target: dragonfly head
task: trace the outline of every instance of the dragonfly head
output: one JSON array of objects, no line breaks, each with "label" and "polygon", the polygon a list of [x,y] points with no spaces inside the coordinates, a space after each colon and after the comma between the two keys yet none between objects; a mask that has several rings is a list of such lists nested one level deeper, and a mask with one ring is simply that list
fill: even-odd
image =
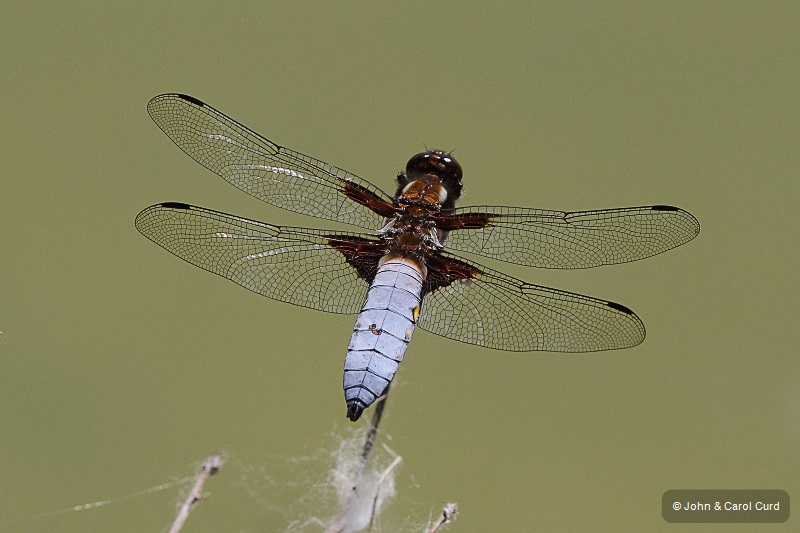
[{"label": "dragonfly head", "polygon": [[401,191],[406,184],[416,180],[428,181],[432,176],[439,179],[447,193],[444,207],[452,207],[461,195],[463,171],[461,166],[451,154],[437,150],[429,150],[415,155],[408,161],[405,172],[397,175]]}]

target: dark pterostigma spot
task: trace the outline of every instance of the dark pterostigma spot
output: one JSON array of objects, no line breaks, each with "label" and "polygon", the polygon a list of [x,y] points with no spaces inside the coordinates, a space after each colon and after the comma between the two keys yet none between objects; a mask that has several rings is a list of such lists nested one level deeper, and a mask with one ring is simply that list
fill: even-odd
[{"label": "dark pterostigma spot", "polygon": [[188,210],[191,209],[191,206],[187,204],[178,202],[165,202],[159,205],[162,207],[168,208]]},{"label": "dark pterostigma spot", "polygon": [[651,207],[652,210],[665,211],[679,211],[679,208],[673,206],[663,205],[656,205]]},{"label": "dark pterostigma spot", "polygon": [[617,310],[630,315],[634,314],[632,310],[623,305],[613,302],[606,302],[607,305],[613,309]]},{"label": "dark pterostigma spot", "polygon": [[191,96],[183,94],[177,94],[178,97],[196,105],[201,107],[205,107],[206,105],[205,103]]}]

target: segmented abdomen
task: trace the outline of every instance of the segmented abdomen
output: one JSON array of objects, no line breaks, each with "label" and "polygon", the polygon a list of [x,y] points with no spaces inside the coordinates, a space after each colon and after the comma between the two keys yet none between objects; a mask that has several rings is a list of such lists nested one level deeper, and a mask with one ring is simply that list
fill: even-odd
[{"label": "segmented abdomen", "polygon": [[343,383],[348,410],[347,417],[354,421],[358,419],[365,408],[372,404],[384,392],[396,371],[413,333],[421,302],[421,295],[424,278],[417,264],[407,259],[392,259],[380,266],[369,289],[366,302],[356,321],[345,361]]}]

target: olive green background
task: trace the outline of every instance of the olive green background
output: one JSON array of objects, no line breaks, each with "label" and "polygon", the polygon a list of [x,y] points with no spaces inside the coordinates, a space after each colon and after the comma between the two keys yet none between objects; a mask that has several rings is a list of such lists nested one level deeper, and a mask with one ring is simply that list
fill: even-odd
[{"label": "olive green background", "polygon": [[458,500],[461,514],[448,531],[795,531],[798,510],[783,525],[667,525],[660,516],[663,491],[681,488],[775,488],[800,498],[800,361],[798,357],[798,173],[800,169],[800,3],[780,2],[561,3],[531,7],[528,2],[477,5],[404,3],[402,7],[368,3],[115,3],[102,6],[7,2],[0,7],[0,155],[0,362],[0,528],[4,531],[160,531],[169,526],[183,485],[88,510],[52,514],[75,505],[118,498],[185,476],[211,451],[223,450],[229,462],[206,486],[211,496],[194,511],[184,531],[284,531],[294,518],[332,515],[335,500],[295,501],[325,484],[326,454],[351,432],[341,389],[342,364],[354,317],[329,315],[274,302],[180,261],[137,234],[132,221],[141,208],[162,201],[182,201],[280,224],[334,227],[258,203],[190,160],[148,118],[145,103],[158,93],[178,91],[198,97],[276,142],[339,165],[387,189],[409,156],[429,146],[454,151],[465,171],[465,204],[491,204],[574,210],[654,204],[680,205],[701,220],[701,235],[685,246],[645,261],[584,271],[543,271],[485,261],[488,265],[529,281],[616,301],[635,309],[649,330],[644,344],[630,350],[590,354],[506,353],[482,349],[418,332],[398,373],[380,439],[403,457],[396,479],[396,495],[381,517],[379,531],[418,531],[449,500]]}]

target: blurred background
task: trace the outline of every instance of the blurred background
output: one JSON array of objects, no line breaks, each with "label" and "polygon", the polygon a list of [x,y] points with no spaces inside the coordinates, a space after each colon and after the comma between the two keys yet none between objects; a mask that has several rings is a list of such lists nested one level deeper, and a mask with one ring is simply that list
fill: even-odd
[{"label": "blurred background", "polygon": [[392,460],[381,444],[404,457],[376,531],[421,531],[447,501],[458,500],[461,515],[448,531],[740,531],[797,529],[795,516],[783,525],[670,525],[661,518],[661,494],[679,488],[774,488],[800,495],[797,240],[800,151],[800,5],[794,2],[479,4],[405,2],[402,6],[282,2],[38,4],[11,1],[0,7],[2,96],[0,229],[0,441],[4,457],[0,480],[0,530],[13,532],[162,531],[169,527],[187,483],[209,452],[222,451],[227,461],[183,531],[322,531],[303,522],[337,513],[331,470],[346,443],[358,438],[370,415],[353,425],[345,419],[341,368],[355,317],[329,315],[268,300],[174,258],[138,234],[132,222],[142,208],[161,201],[182,201],[277,224],[318,227],[325,223],[272,208],[233,188],[182,153],[149,119],[145,105],[152,96],[173,90],[197,97],[274,141],[354,172],[387,190],[409,156],[429,147],[452,149],[465,170],[463,204],[493,204],[576,210],[655,204],[678,205],[701,221],[700,237],[680,248],[641,262],[584,271],[545,271],[483,261],[527,281],[620,302],[636,311],[649,331],[644,344],[630,350],[588,354],[506,353],[476,348],[417,331],[393,386],[377,448],[376,469]]}]

